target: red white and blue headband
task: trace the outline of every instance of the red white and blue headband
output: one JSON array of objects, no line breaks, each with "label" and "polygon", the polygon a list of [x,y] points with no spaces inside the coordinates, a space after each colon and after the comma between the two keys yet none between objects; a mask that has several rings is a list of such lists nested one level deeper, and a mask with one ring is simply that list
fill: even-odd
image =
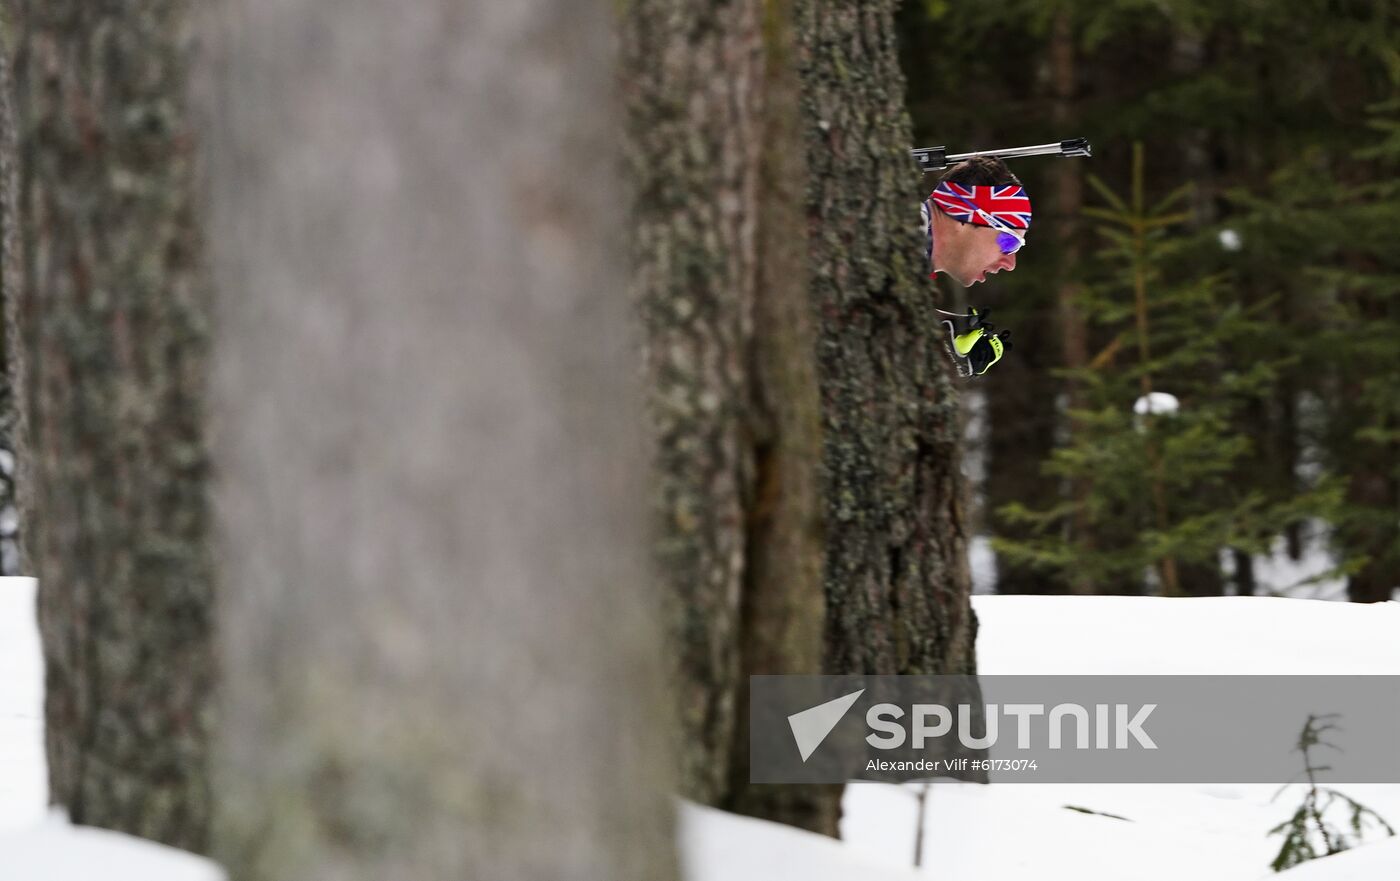
[{"label": "red white and blue headband", "polygon": [[931,197],[942,212],[961,222],[991,227],[1001,224],[1015,230],[1028,230],[1031,220],[1031,203],[1023,188],[1018,185],[966,185],[948,182],[938,184]]}]

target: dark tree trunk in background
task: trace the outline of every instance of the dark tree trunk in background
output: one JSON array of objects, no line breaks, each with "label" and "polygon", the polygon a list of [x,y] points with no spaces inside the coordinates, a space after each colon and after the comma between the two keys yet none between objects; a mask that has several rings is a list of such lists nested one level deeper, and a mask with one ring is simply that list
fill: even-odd
[{"label": "dark tree trunk in background", "polygon": [[917,220],[919,176],[908,151],[912,145],[894,31],[894,0],[855,4],[800,0],[796,5],[799,64],[803,84],[808,170],[807,207],[812,294],[820,314],[818,353],[823,411],[826,519],[827,672],[837,673],[920,674],[973,672],[975,621],[971,608],[963,488],[959,465],[959,416],[925,268]]},{"label": "dark tree trunk in background", "polygon": [[[989,436],[986,490],[989,521],[995,535],[1011,538],[1027,538],[1028,527],[999,521],[995,512],[1001,506],[1015,501],[1034,508],[1052,508],[1066,492],[1081,504],[1066,527],[1082,534],[1088,530],[1082,505],[1089,489],[1084,481],[1072,481],[1062,487],[1059,480],[1042,472],[1056,444],[1058,424],[1066,423],[1065,433],[1072,436],[1078,429],[1065,411],[1081,405],[1075,385],[1060,380],[1053,372],[1056,367],[1078,368],[1087,365],[1087,326],[1078,304],[1080,261],[1078,214],[1083,202],[1082,162],[1054,162],[1044,168],[1049,184],[1044,194],[1031,193],[1037,213],[1036,226],[1044,230],[1052,245],[1040,259],[1053,259],[1053,277],[1045,282],[1054,292],[1053,309],[1024,330],[1024,339],[994,371],[988,388]],[[1077,69],[1072,10],[1061,6],[1054,16],[1046,47],[1047,64],[1044,100],[1049,106],[1053,132],[1076,131]],[[1072,591],[1091,592],[1094,585],[1067,582],[1055,573],[1017,564],[1004,555],[997,555],[996,591],[1003,594],[1058,594]]]},{"label": "dark tree trunk in background", "polygon": [[14,88],[9,53],[11,45],[10,22],[0,26],[0,575],[17,575],[26,573],[18,513],[29,506],[20,497],[27,492],[26,480],[20,477],[21,466],[27,467],[26,423],[22,398],[25,371],[20,321],[23,274],[19,213],[18,145],[14,107]]},{"label": "dark tree trunk in background", "polygon": [[758,199],[758,285],[754,311],[753,379],[749,428],[756,457],[747,516],[747,561],[742,608],[741,646],[742,666],[730,797],[724,806],[736,812],[777,820],[834,836],[838,834],[841,786],[748,785],[747,675],[821,672],[824,632],[822,496],[819,475],[821,455],[821,403],[817,380],[815,319],[810,298],[805,213],[807,173],[803,148],[799,82],[794,57],[793,0],[766,0],[764,103],[764,137]]},{"label": "dark tree trunk in background", "polygon": [[[1016,345],[1011,354],[995,367],[997,374],[986,384],[988,423],[986,444],[987,466],[984,485],[987,531],[999,537],[1024,537],[1027,527],[1002,522],[996,510],[1005,503],[1018,502],[1034,507],[1049,507],[1062,495],[1058,479],[1043,474],[1043,465],[1053,449],[1057,421],[1065,416],[1058,411],[1055,384],[1047,381],[1056,365],[1047,358],[1055,348],[1048,332],[1053,324],[1048,321],[1038,325],[1048,334],[1042,346]],[[1001,594],[1064,594],[1070,589],[1055,573],[1020,564],[999,553],[996,557],[995,591]],[[1016,330],[1028,338],[1036,332],[1032,325]]]},{"label": "dark tree trunk in background", "polygon": [[[1190,199],[1192,227],[1199,228],[1214,221],[1217,215],[1215,202],[1216,172],[1212,155],[1212,142],[1210,129],[1203,125],[1180,126],[1174,133],[1183,172],[1182,179],[1193,183]],[[1168,67],[1171,73],[1183,80],[1190,81],[1200,77],[1210,62],[1210,46],[1205,34],[1195,27],[1185,22],[1178,22],[1173,34]]]},{"label": "dark tree trunk in background", "polygon": [[[1400,456],[1400,441],[1394,440],[1394,416],[1374,414],[1369,406],[1347,406],[1346,402],[1365,402],[1374,392],[1359,372],[1349,371],[1338,374],[1332,385],[1333,395],[1330,431],[1344,437],[1346,513],[1337,525],[1333,542],[1351,559],[1363,558],[1361,567],[1347,576],[1347,597],[1352,602],[1388,602],[1400,585],[1400,472],[1396,471]],[[1347,305],[1363,322],[1400,322],[1400,308],[1392,296],[1363,289],[1346,292]],[[1356,254],[1342,258],[1354,272],[1371,273],[1377,269],[1372,260]],[[1385,428],[1391,437],[1364,437],[1366,431]]]},{"label": "dark tree trunk in background", "polygon": [[1245,596],[1251,596],[1257,593],[1258,587],[1255,576],[1252,555],[1238,548],[1231,548],[1230,552],[1234,566],[1233,581],[1236,595]]},{"label": "dark tree trunk in background", "polygon": [[675,878],[669,693],[662,689],[661,629],[648,582],[635,345],[624,290],[611,4],[568,0],[383,3],[238,0],[211,8],[212,205],[220,327],[215,380],[219,435],[223,666],[226,710],[220,738],[220,854],[236,879],[584,879],[634,881]]},{"label": "dark tree trunk in background", "polygon": [[[1215,173],[1210,150],[1210,132],[1205,126],[1188,126],[1180,128],[1175,137],[1183,170],[1182,179],[1192,181],[1190,228],[1198,230],[1215,220],[1214,183]],[[1180,24],[1173,35],[1169,66],[1174,74],[1187,80],[1199,77],[1208,62],[1208,46],[1203,34],[1188,25]],[[1203,561],[1177,561],[1180,586],[1183,594],[1193,596],[1219,596],[1225,594],[1225,580],[1217,558]],[[1267,432],[1267,423],[1256,424],[1251,432],[1247,426],[1243,431],[1248,434]],[[1246,583],[1253,581],[1251,572],[1242,576]],[[1251,559],[1246,568],[1253,568]],[[1236,556],[1236,566],[1241,562]]]},{"label": "dark tree trunk in background", "polygon": [[209,813],[205,749],[212,673],[204,426],[205,290],[200,271],[201,242],[192,215],[192,139],[185,103],[186,4],[177,0],[100,4],[77,0],[24,3],[17,102],[22,122],[23,221],[28,234],[22,326],[29,373],[25,389],[31,442],[32,507],[23,520],[40,589],[38,603],[46,666],[46,731],[51,799],[79,823],[103,826],[197,851],[205,848]]},{"label": "dark tree trunk in background", "polygon": [[1396,567],[1397,529],[1393,513],[1400,501],[1400,487],[1393,476],[1396,451],[1393,445],[1365,449],[1351,461],[1345,494],[1347,502],[1357,513],[1339,528],[1340,538],[1354,555],[1366,554],[1367,562],[1347,578],[1347,598],[1353,602],[1383,602],[1389,600],[1400,582]]},{"label": "dark tree trunk in background", "polygon": [[682,724],[681,792],[698,801],[835,834],[836,803],[829,789],[748,786],[747,676],[756,673],[816,673],[820,668],[822,606],[819,506],[816,484],[819,420],[800,213],[803,178],[786,4],[747,0],[721,5],[682,0],[639,0],[628,7],[624,32],[629,110],[629,165],[634,185],[634,289],[645,327],[659,567],[669,608]]},{"label": "dark tree trunk in background", "polygon": [[[1273,391],[1274,405],[1277,415],[1272,431],[1274,452],[1271,458],[1277,480],[1290,487],[1299,484],[1298,465],[1302,459],[1301,428],[1298,410],[1298,383],[1296,377],[1290,372],[1281,377],[1277,388]],[[1300,521],[1288,525],[1285,530],[1285,548],[1291,560],[1301,561],[1304,551],[1304,524]],[[1281,309],[1287,309],[1287,299],[1281,299]]]},{"label": "dark tree trunk in background", "polygon": [[[1083,206],[1083,165],[1078,162],[1059,162],[1051,166],[1051,218],[1054,224],[1053,240],[1058,252],[1058,279],[1056,283],[1056,305],[1061,367],[1068,369],[1081,369],[1089,365],[1087,320],[1080,307],[1081,239],[1080,211]],[[1073,11],[1066,5],[1056,10],[1051,29],[1049,50],[1052,94],[1052,123],[1057,131],[1068,131],[1077,107],[1079,74]],[[1081,540],[1091,545],[1094,541],[1086,510],[1090,487],[1085,479],[1071,479],[1067,491],[1077,505],[1067,527],[1076,534],[1065,536],[1066,541]],[[1073,380],[1064,384],[1061,406],[1066,410],[1058,416],[1067,423],[1067,433],[1071,438],[1086,429],[1069,413],[1084,405],[1080,389]],[[1097,587],[1080,577],[1072,577],[1067,590],[1077,594],[1093,593]]]}]

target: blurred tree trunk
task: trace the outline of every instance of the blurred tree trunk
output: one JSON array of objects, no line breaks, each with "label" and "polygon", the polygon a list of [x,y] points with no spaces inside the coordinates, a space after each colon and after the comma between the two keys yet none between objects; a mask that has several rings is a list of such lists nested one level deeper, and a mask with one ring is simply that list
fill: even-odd
[{"label": "blurred tree trunk", "polygon": [[1339,528],[1339,537],[1348,551],[1357,556],[1365,555],[1367,563],[1347,577],[1347,598],[1353,602],[1382,602],[1390,600],[1400,581],[1394,563],[1400,543],[1393,513],[1400,504],[1400,489],[1392,475],[1395,467],[1394,449],[1364,449],[1364,454],[1355,456],[1350,464],[1345,494],[1346,502],[1355,513]]},{"label": "blurred tree trunk", "polygon": [[[1002,538],[1029,538],[1029,528],[1000,521],[995,512],[1003,505],[1017,501],[1034,508],[1049,508],[1062,494],[1058,479],[1044,475],[1042,466],[1052,453],[1057,421],[1066,417],[1057,406],[1058,383],[1051,372],[1056,365],[1036,355],[1053,351],[1053,341],[1048,339],[1038,353],[1033,346],[1021,343],[995,369],[996,375],[986,384],[988,421],[986,437],[987,465],[985,480],[987,531]],[[1055,573],[1016,563],[1005,555],[996,555],[995,592],[1002,594],[1061,594],[1069,592],[1069,585]],[[1027,327],[1052,327],[1048,320]]]},{"label": "blurred tree trunk", "polygon": [[0,575],[10,576],[24,573],[27,569],[21,547],[19,512],[28,505],[20,496],[27,488],[19,474],[21,465],[27,465],[26,438],[27,432],[21,391],[24,381],[24,357],[20,324],[23,273],[19,213],[18,145],[14,106],[14,82],[11,72],[12,23],[6,18],[0,30]]},{"label": "blurred tree trunk", "polygon": [[[1397,478],[1397,463],[1400,459],[1400,442],[1376,439],[1363,440],[1361,436],[1367,428],[1394,429],[1386,425],[1386,417],[1358,407],[1344,411],[1337,427],[1346,434],[1345,497],[1346,511],[1336,529],[1335,542],[1349,558],[1365,558],[1362,567],[1347,576],[1347,598],[1353,602],[1382,602],[1390,600],[1400,584],[1400,526],[1396,513],[1400,508],[1400,482]],[[1380,323],[1398,317],[1392,299],[1362,290],[1349,293],[1350,304],[1363,321]],[[1337,380],[1341,401],[1366,401],[1368,394],[1364,376],[1347,373]],[[1379,269],[1364,258],[1352,256],[1351,262],[1370,275]]]},{"label": "blurred tree trunk", "polygon": [[214,263],[220,296],[215,388],[221,432],[222,636],[226,712],[220,740],[221,855],[237,879],[662,879],[675,877],[668,699],[661,687],[660,628],[647,585],[634,341],[623,292],[610,5],[562,0],[338,4],[245,0],[211,8],[213,147]]},{"label": "blurred tree trunk", "polygon": [[812,292],[820,317],[818,359],[823,409],[826,518],[827,671],[833,673],[922,674],[974,672],[975,618],[971,610],[964,491],[959,465],[959,415],[926,276],[917,220],[919,174],[908,152],[912,145],[894,31],[894,0],[853,5],[817,0],[799,0],[796,10],[808,166],[807,209]]},{"label": "blurred tree trunk", "polygon": [[634,190],[634,289],[645,327],[659,561],[670,613],[682,723],[681,792],[695,800],[835,835],[837,805],[829,789],[748,786],[747,675],[758,673],[814,673],[820,670],[822,626],[820,507],[815,478],[820,425],[800,212],[803,175],[786,1],[745,0],[719,5],[683,0],[639,0],[629,6],[624,31],[629,107],[629,164]]},{"label": "blurred tree trunk", "polygon": [[31,443],[32,508],[25,512],[28,546],[40,584],[39,613],[46,662],[46,732],[51,801],[67,808],[74,822],[108,827],[196,851],[205,849],[210,814],[205,756],[212,675],[204,424],[205,290],[200,271],[201,236],[192,216],[191,134],[185,106],[186,3],[172,0],[100,5],[73,0],[24,3],[17,102],[22,124],[23,224],[28,232],[22,322],[28,377],[24,393]]},{"label": "blurred tree trunk", "polygon": [[[1299,381],[1292,370],[1280,377],[1274,393],[1274,405],[1277,415],[1271,435],[1274,439],[1275,448],[1272,457],[1276,478],[1282,485],[1293,486],[1299,484],[1298,467],[1302,457],[1301,428],[1298,410]],[[1290,559],[1297,561],[1303,558],[1304,526],[1303,521],[1295,521],[1285,528],[1285,546]],[[1286,326],[1293,324],[1286,294],[1280,301],[1280,310],[1283,315],[1280,324]]]}]

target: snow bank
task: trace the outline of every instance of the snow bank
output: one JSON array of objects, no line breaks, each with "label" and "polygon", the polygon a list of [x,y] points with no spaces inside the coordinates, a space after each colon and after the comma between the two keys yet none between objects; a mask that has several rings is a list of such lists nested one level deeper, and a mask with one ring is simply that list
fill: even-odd
[{"label": "snow bank", "polygon": [[[690,804],[682,804],[678,831],[684,875],[688,881],[897,881],[936,877],[941,881],[1245,881],[1277,877],[1289,881],[1373,881],[1400,877],[1400,839],[1381,840],[1274,875],[1267,869],[1280,843],[1265,833],[1289,815],[1301,797],[1296,787],[1273,800],[1276,786],[1012,785],[980,786],[943,780],[931,784],[925,823],[925,868],[912,868],[916,811],[915,786],[861,783],[846,787],[842,841]],[[1033,597],[988,595],[973,598],[980,619],[979,668],[983,674],[1400,674],[1400,603],[1366,605],[1272,598]],[[213,881],[223,877],[215,865],[196,856],[112,832],[71,826],[59,815],[46,818],[41,718],[42,676],[31,579],[0,579],[0,880],[15,881]],[[1400,785],[1339,787],[1400,828]]]},{"label": "snow bank", "polygon": [[[42,720],[43,668],[35,610],[35,578],[0,577],[0,830],[34,824],[43,820],[47,793]],[[11,877],[0,872],[0,879]]]},{"label": "snow bank", "polygon": [[224,881],[224,873],[212,862],[184,851],[108,830],[70,825],[61,812],[55,811],[42,824],[0,834],[0,877],[8,881]]},{"label": "snow bank", "polygon": [[[925,816],[925,875],[944,881],[1249,881],[1271,878],[1305,881],[1373,881],[1400,877],[1400,839],[1371,839],[1352,851],[1308,863],[1279,877],[1268,868],[1281,843],[1267,831],[1290,815],[1302,796],[1297,786],[1278,794],[1276,786],[966,784],[942,779],[932,784]],[[1366,605],[1261,597],[1178,599],[1142,597],[1047,597],[990,595],[973,597],[981,624],[978,641],[979,671],[984,674],[1400,674],[1400,603]],[[683,814],[682,841],[688,881],[718,881],[903,878],[911,874],[917,807],[914,785],[855,783],[846,788],[841,843],[693,807]],[[1400,785],[1339,786],[1400,828]],[[821,875],[806,862],[819,855],[828,867]]]},{"label": "snow bank", "polygon": [[786,826],[736,815],[686,802],[681,804],[679,815],[679,837],[684,877],[696,881],[780,881],[784,879],[807,881],[861,881],[878,878],[882,881],[914,881],[920,877],[912,868],[900,868],[881,860],[864,860],[843,843],[829,837]]},{"label": "snow bank", "polygon": [[220,881],[225,876],[212,861],[172,848],[112,831],[71,825],[59,810],[45,816],[47,792],[42,720],[43,668],[35,610],[36,581],[32,578],[4,577],[0,579],[0,878],[4,881]]},{"label": "snow bank", "polygon": [[1400,877],[1400,837],[1387,840],[1308,862],[1273,876],[1284,881],[1383,881]]},{"label": "snow bank", "polygon": [[972,598],[980,623],[977,645],[979,673],[990,675],[1019,674],[1153,674],[1400,675],[1400,603],[1360,604],[1266,597],[1222,597],[1198,598],[1023,596],[984,595]]},{"label": "snow bank", "polygon": [[[1268,868],[1281,843],[1266,832],[1289,816],[1302,796],[1297,786],[1278,794],[1276,786],[1114,785],[977,785],[938,780],[927,802],[925,836],[940,881],[1111,879],[1115,881],[1239,881],[1277,877]],[[1338,674],[1400,674],[1400,602],[1367,605],[1262,597],[1211,598],[976,596],[973,603],[979,617],[978,662],[982,674]],[[860,782],[847,787],[842,832],[849,848],[864,855],[911,854],[916,814],[913,788]],[[1371,839],[1354,850],[1301,866],[1282,877],[1304,881],[1400,878],[1400,841]],[[1400,828],[1400,785],[1355,785],[1338,787]]]}]

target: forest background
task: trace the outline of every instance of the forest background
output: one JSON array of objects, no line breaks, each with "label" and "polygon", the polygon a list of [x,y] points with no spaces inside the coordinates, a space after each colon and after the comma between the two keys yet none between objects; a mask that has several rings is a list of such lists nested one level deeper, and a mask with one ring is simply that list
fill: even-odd
[{"label": "forest background", "polygon": [[[1392,3],[949,3],[905,3],[898,17],[916,141],[962,151],[1090,137],[1096,152],[1091,161],[1024,160],[1013,165],[1033,196],[1038,228],[1017,269],[965,294],[1016,331],[1014,353],[987,376],[976,411],[985,415],[982,527],[996,551],[994,590],[1005,593],[1308,593],[1308,584],[1259,582],[1256,557],[1280,549],[1295,560],[1322,547],[1332,562],[1316,579],[1344,579],[1351,600],[1390,599],[1400,570],[1397,276],[1397,78],[1400,68]],[[1134,415],[1133,404],[1149,392],[1169,393],[1180,403],[1174,418]]]}]

